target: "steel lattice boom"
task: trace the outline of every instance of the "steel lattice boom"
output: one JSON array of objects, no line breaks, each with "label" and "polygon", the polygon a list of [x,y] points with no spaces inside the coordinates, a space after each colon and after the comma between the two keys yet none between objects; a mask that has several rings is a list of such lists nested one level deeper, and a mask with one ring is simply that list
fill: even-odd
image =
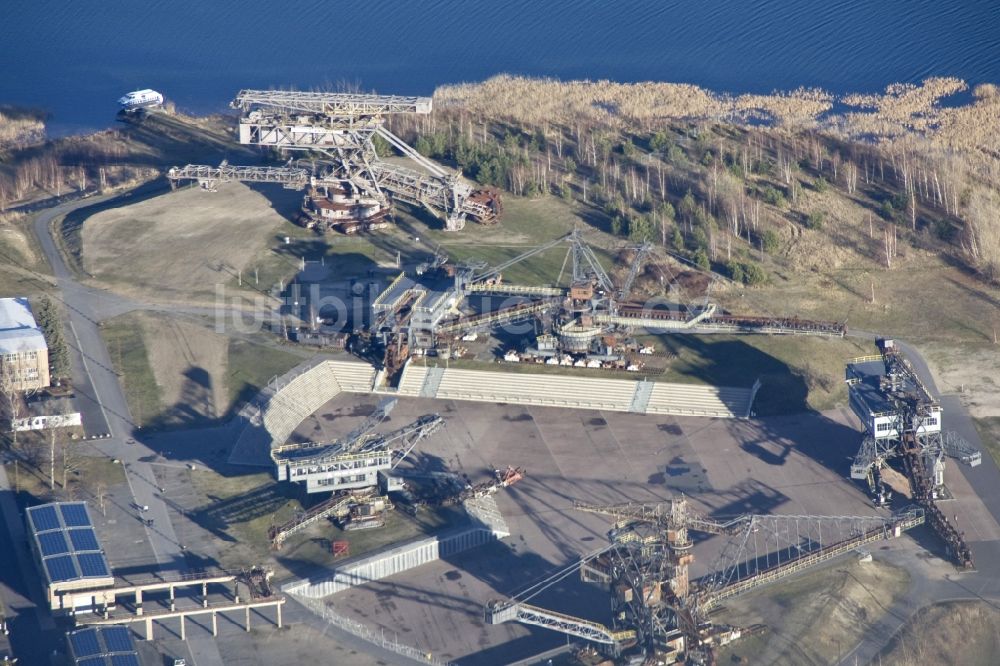
[{"label": "steel lattice boom", "polygon": [[280,183],[289,189],[302,189],[310,183],[310,172],[304,168],[290,167],[232,166],[224,164],[217,167],[190,164],[183,167],[172,167],[166,174],[172,185],[182,180],[196,180],[203,188],[214,191],[219,183],[238,182]]},{"label": "steel lattice boom", "polygon": [[430,114],[432,107],[432,99],[428,97],[413,97],[389,95],[364,94],[245,89],[240,91],[231,103],[230,107],[246,112],[256,108],[261,108],[279,111],[319,114],[333,117],[350,118],[391,114]]},{"label": "steel lattice boom", "polygon": [[[303,224],[325,230],[337,228],[346,233],[384,228],[390,206],[396,200],[423,207],[444,219],[446,230],[461,230],[468,218],[484,224],[495,223],[503,209],[496,189],[475,189],[456,173],[421,155],[383,125],[387,116],[397,114],[430,114],[432,98],[384,95],[245,89],[237,94],[230,106],[241,111],[238,134],[239,143],[322,156],[310,169],[189,165],[171,169],[168,176],[173,184],[184,179],[197,180],[205,189],[214,190],[218,183],[233,181],[254,182],[279,182],[292,189],[311,188],[303,205]],[[416,170],[382,162],[373,143],[376,136],[418,165]]]},{"label": "steel lattice boom", "polygon": [[[610,646],[614,654],[631,647],[650,657],[705,663],[711,662],[711,649],[705,640],[718,640],[723,632],[711,626],[707,613],[719,601],[845,553],[876,540],[892,538],[924,521],[924,510],[914,507],[890,516],[743,515],[730,519],[707,518],[692,510],[684,496],[653,504],[630,503],[607,505],[576,503],[575,509],[616,519],[609,546],[554,574],[507,601],[493,601],[487,606],[486,618],[489,623],[516,621],[541,626]],[[579,571],[582,580],[609,586],[613,622],[611,626],[526,604],[530,598],[565,578],[571,570]],[[711,574],[690,582],[687,571],[694,558],[689,530],[721,536],[727,540]]]}]

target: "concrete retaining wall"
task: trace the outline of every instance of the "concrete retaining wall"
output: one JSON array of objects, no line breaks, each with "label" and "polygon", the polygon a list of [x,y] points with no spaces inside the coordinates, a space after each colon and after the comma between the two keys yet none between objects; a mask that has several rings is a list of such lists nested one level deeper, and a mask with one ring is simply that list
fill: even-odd
[{"label": "concrete retaining wall", "polygon": [[[440,375],[434,383],[427,381],[432,368],[410,361],[404,369],[396,395],[556,407],[685,416],[700,416],[722,418],[738,418],[747,416],[752,392],[745,388],[654,382],[641,401],[634,400],[645,382],[634,380],[549,374],[457,369],[435,369]],[[433,395],[428,394],[433,384]]]},{"label": "concrete retaining wall", "polygon": [[497,539],[498,535],[486,528],[477,526],[458,531],[417,540],[340,566],[321,578],[295,581],[282,586],[282,592],[308,598],[322,598],[370,581],[382,579],[463,551],[486,544]]}]

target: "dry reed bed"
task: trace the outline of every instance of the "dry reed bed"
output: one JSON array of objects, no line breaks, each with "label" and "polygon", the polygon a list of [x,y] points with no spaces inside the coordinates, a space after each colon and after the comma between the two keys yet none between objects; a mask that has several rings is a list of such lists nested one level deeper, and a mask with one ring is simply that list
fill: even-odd
[{"label": "dry reed bed", "polygon": [[5,114],[0,110],[0,149],[13,148],[34,143],[43,139],[45,132],[45,125],[40,119],[33,117],[19,117]]},{"label": "dry reed bed", "polygon": [[[738,122],[765,120],[778,127],[797,128],[818,127],[839,132],[847,137],[890,141],[913,136],[925,137],[940,147],[965,150],[976,149],[1000,156],[1000,96],[995,85],[978,86],[971,103],[956,107],[942,105],[943,99],[969,89],[967,83],[957,78],[940,77],[927,79],[920,84],[892,84],[881,94],[850,94],[838,97],[820,89],[802,89],[765,95],[721,95],[693,85],[655,82],[621,83],[606,81],[568,81],[500,75],[480,83],[443,86],[435,92],[435,102],[444,107],[461,107],[478,116],[491,120],[516,122],[539,126],[550,123],[572,124],[582,122],[598,123],[620,128],[676,120],[722,120]],[[847,108],[834,112],[835,105]]]}]

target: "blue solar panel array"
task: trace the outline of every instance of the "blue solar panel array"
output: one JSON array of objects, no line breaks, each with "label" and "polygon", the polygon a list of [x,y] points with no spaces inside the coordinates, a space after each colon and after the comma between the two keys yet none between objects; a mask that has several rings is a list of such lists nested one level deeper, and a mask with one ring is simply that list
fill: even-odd
[{"label": "blue solar panel array", "polygon": [[43,559],[44,565],[48,576],[51,581],[63,581],[72,580],[78,578],[77,571],[74,562],[74,558],[70,555],[62,555]]},{"label": "blue solar panel array", "polygon": [[132,647],[133,643],[129,631],[126,627],[119,627],[106,627],[103,633],[105,641],[110,652],[126,652],[133,649]]},{"label": "blue solar panel array", "polygon": [[31,507],[27,510],[29,521],[46,576],[50,584],[84,578],[105,578],[111,575],[109,567],[98,540],[85,503],[81,502],[64,502]]},{"label": "blue solar panel array", "polygon": [[47,530],[58,529],[61,527],[56,510],[54,505],[45,505],[37,507],[32,507],[29,510],[34,531],[39,532]]},{"label": "blue solar panel array", "polygon": [[69,639],[73,654],[77,657],[83,657],[99,655],[102,651],[97,635],[97,629],[84,629],[69,634]]},{"label": "blue solar panel array", "polygon": [[70,653],[76,666],[141,666],[132,636],[128,628],[120,626],[100,626],[76,630],[68,634]]},{"label": "blue solar panel array", "polygon": [[137,654],[133,655],[126,655],[113,655],[111,658],[111,662],[112,666],[141,666],[139,659]]},{"label": "blue solar panel array", "polygon": [[51,531],[38,534],[39,545],[42,555],[46,557],[54,555],[64,554],[71,551],[64,535],[61,531]]},{"label": "blue solar panel array", "polygon": [[107,666],[108,660],[103,656],[96,656],[77,660],[76,663],[79,666]]},{"label": "blue solar panel array", "polygon": [[88,527],[92,526],[90,519],[84,504],[80,503],[63,503],[59,504],[60,512],[62,515],[65,526],[81,527]]},{"label": "blue solar panel array", "polygon": [[93,529],[72,529],[68,531],[74,551],[99,551],[100,547]]},{"label": "blue solar panel array", "polygon": [[103,554],[99,553],[80,553],[76,555],[81,573],[84,577],[107,577],[110,573]]}]

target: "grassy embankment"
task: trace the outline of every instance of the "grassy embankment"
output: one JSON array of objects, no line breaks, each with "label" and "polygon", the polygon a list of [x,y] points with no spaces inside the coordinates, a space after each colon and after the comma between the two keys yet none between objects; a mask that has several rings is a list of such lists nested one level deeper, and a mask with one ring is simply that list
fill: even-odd
[{"label": "grassy embankment", "polygon": [[776,665],[823,664],[834,663],[856,645],[866,633],[872,631],[894,601],[909,585],[907,572],[879,562],[861,563],[851,559],[837,562],[784,581],[778,586],[764,587],[730,601],[714,619],[718,622],[729,622],[739,625],[764,624],[769,628],[764,634],[746,639],[721,649],[718,663],[764,663]]},{"label": "grassy embankment", "polygon": [[887,648],[879,655],[878,662],[887,666],[922,666],[926,664],[960,664],[964,666],[989,666],[996,663],[996,656],[1000,651],[1000,611],[994,605],[983,602],[952,602],[933,605],[920,610],[894,638]]},{"label": "grassy embankment", "polygon": [[11,488],[17,493],[22,502],[33,503],[74,499],[91,501],[97,511],[99,507],[99,497],[112,489],[116,485],[125,483],[125,475],[120,465],[114,463],[96,449],[93,443],[80,441],[81,428],[55,430],[55,450],[54,483],[51,473],[52,431],[34,431],[17,433],[17,445],[12,447],[14,453],[4,464]]},{"label": "grassy embankment", "polygon": [[39,296],[53,291],[53,283],[50,276],[51,272],[32,229],[32,216],[18,213],[0,213],[0,296]]},{"label": "grassy embankment", "polygon": [[145,428],[165,428],[209,425],[229,417],[240,404],[265,386],[272,377],[283,373],[301,361],[300,357],[269,345],[255,343],[242,339],[230,339],[209,330],[200,323],[141,313],[129,313],[104,322],[102,332],[116,371],[122,378],[124,391],[136,423]]}]

